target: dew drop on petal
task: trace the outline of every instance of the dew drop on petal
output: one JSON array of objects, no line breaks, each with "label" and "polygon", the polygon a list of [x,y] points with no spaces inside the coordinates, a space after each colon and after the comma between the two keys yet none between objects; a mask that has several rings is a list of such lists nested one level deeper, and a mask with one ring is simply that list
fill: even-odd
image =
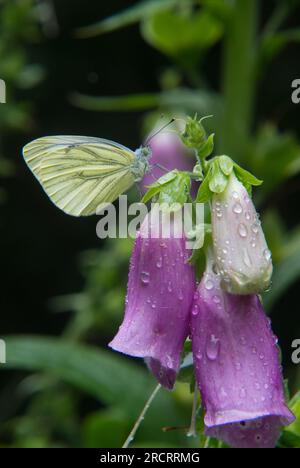
[{"label": "dew drop on petal", "polygon": [[220,296],[216,295],[214,296],[213,297],[213,301],[214,303],[219,304],[221,301]]},{"label": "dew drop on petal", "polygon": [[220,340],[213,335],[212,334],[208,340],[206,348],[206,354],[209,360],[214,361],[217,359],[220,351]]},{"label": "dew drop on petal", "polygon": [[150,281],[150,276],[149,272],[143,271],[141,274],[141,280],[143,284],[148,285]]},{"label": "dew drop on petal", "polygon": [[243,209],[240,203],[236,203],[233,207],[233,212],[237,214],[241,214],[243,211]]},{"label": "dew drop on petal", "polygon": [[238,232],[240,236],[240,237],[245,238],[247,237],[248,233],[247,227],[244,225],[246,224],[240,223],[238,228]]},{"label": "dew drop on petal", "polygon": [[266,261],[270,261],[271,259],[271,253],[269,249],[266,249],[263,254]]},{"label": "dew drop on petal", "polygon": [[209,290],[213,289],[214,285],[212,281],[211,280],[207,280],[205,283],[205,287],[208,291]]}]

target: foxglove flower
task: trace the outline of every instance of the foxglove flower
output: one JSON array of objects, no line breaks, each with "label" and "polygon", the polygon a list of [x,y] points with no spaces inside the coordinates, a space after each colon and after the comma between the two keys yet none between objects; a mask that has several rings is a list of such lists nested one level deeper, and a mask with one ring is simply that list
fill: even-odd
[{"label": "foxglove flower", "polygon": [[234,448],[270,448],[276,445],[282,426],[292,423],[295,418],[285,404],[284,392],[277,341],[271,330],[270,324],[257,295],[231,295],[220,288],[220,277],[213,270],[211,258],[204,276],[195,295],[191,316],[191,336],[196,376],[206,413],[205,417],[206,435],[220,439]]},{"label": "foxglove flower", "polygon": [[[151,148],[152,152],[150,161],[151,169],[144,177],[141,183],[141,188],[142,192],[146,192],[149,185],[153,184],[153,182],[161,177],[164,173],[162,171],[162,167],[170,171],[174,169],[185,171],[192,171],[195,163],[195,159],[192,152],[185,147],[176,133],[166,132],[160,132],[150,140],[149,145]],[[192,193],[196,195],[197,184],[193,180],[192,187]],[[158,163],[161,167],[157,166]]]},{"label": "foxglove flower", "polygon": [[217,267],[220,273],[222,281],[222,286],[226,291],[236,294],[253,294],[261,292],[267,289],[270,283],[272,272],[272,260],[259,219],[252,201],[243,185],[232,171],[226,189],[220,194],[214,194],[212,200],[212,222],[214,246]]},{"label": "foxglove flower", "polygon": [[171,238],[163,238],[161,232],[165,214],[158,209],[156,204],[154,209],[146,217],[136,238],[131,261],[125,312],[125,318],[117,334],[109,345],[115,350],[133,356],[145,358],[149,367],[161,384],[169,389],[173,387],[179,367],[182,348],[189,331],[189,313],[195,289],[195,278],[193,268],[187,263],[189,253],[185,246],[185,239],[181,231],[181,225],[174,217],[171,222]]}]

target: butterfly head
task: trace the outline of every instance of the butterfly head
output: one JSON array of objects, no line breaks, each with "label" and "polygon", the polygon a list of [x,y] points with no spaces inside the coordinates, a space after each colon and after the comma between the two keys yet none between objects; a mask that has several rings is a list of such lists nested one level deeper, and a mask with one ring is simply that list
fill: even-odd
[{"label": "butterfly head", "polygon": [[140,181],[149,170],[150,168],[150,160],[152,153],[152,149],[148,146],[142,146],[135,151],[135,155],[136,157],[133,165],[132,166],[132,172],[135,178],[135,181]]}]

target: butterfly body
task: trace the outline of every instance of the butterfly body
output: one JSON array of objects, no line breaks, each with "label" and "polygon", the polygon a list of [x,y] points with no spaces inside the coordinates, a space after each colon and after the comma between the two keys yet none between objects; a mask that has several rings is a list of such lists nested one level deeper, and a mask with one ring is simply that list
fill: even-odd
[{"label": "butterfly body", "polygon": [[51,136],[37,139],[25,146],[23,150],[23,156],[28,166],[42,186],[45,191],[54,204],[67,213],[76,216],[83,216],[95,214],[98,208],[113,202],[118,196],[126,191],[136,182],[141,180],[150,167],[149,160],[151,156],[151,149],[147,147],[141,147],[134,152],[126,147],[109,140],[91,137],[71,136]]}]

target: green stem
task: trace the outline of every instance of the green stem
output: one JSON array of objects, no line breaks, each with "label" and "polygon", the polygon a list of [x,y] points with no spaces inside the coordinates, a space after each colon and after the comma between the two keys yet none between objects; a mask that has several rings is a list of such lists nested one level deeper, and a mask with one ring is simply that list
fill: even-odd
[{"label": "green stem", "polygon": [[253,112],[254,107],[253,103],[255,95],[255,65],[257,32],[258,4],[257,0],[235,0],[232,10],[232,15],[228,20],[225,40],[224,57],[224,110],[221,129],[221,151],[240,161],[245,157],[245,150],[249,141],[252,124]]}]

